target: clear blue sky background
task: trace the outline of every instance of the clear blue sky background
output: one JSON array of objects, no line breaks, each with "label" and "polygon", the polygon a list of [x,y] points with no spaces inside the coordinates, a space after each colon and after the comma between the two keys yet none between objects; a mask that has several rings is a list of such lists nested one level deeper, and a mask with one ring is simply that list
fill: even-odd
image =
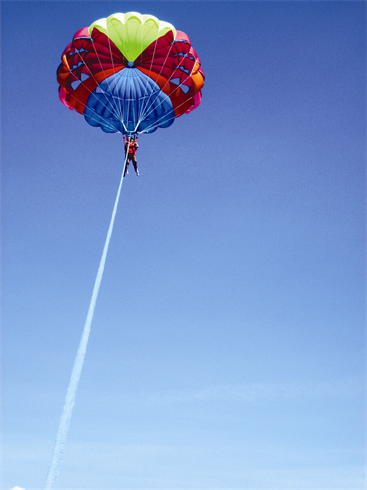
[{"label": "clear blue sky background", "polygon": [[122,135],[111,135],[89,126],[81,115],[67,109],[58,100],[56,74],[62,52],[76,31],[111,13],[134,11],[152,14],[187,33],[202,61],[206,79],[201,106],[166,129],[139,138],[139,180],[132,172],[123,183],[123,189],[58,482],[58,489],[337,489],[365,489],[365,382],[366,12],[366,2],[214,2],[1,1],[2,150],[2,286],[3,290],[2,365],[2,490],[19,486],[27,490],[43,488],[69,380],[107,231],[123,162]]}]

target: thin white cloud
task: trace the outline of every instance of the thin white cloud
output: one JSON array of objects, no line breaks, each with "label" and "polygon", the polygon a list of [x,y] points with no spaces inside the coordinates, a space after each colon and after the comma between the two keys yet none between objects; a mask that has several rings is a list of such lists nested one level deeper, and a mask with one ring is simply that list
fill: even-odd
[{"label": "thin white cloud", "polygon": [[153,404],[205,402],[216,400],[218,401],[223,400],[244,403],[254,403],[263,401],[278,400],[286,400],[295,402],[307,399],[348,398],[360,395],[363,391],[363,386],[358,380],[348,379],[342,379],[333,381],[318,382],[258,383],[253,383],[238,385],[220,385],[204,387],[194,390],[173,390],[166,392],[157,392],[153,394],[140,393],[126,396],[130,401]]},{"label": "thin white cloud", "polygon": [[25,490],[25,489],[18,486],[15,487],[10,490]]}]

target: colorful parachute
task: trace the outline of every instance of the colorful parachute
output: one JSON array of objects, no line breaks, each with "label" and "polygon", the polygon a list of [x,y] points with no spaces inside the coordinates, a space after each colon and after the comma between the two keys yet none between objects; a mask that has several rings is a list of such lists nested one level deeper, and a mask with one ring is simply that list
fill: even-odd
[{"label": "colorful parachute", "polygon": [[120,132],[128,135],[153,132],[158,128],[165,128],[171,125],[175,118],[196,108],[200,103],[204,77],[199,57],[191,46],[190,40],[185,33],[178,31],[169,23],[160,21],[154,16],[130,12],[125,14],[117,13],[94,22],[90,27],[79,30],[62,54],[62,61],[57,70],[60,100],[68,107],[82,114],[90,125],[99,127],[107,133]]}]

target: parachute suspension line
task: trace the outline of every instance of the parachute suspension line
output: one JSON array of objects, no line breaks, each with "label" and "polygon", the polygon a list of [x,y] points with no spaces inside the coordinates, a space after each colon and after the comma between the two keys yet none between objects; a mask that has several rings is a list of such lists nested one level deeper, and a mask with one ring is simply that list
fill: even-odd
[{"label": "parachute suspension line", "polygon": [[[108,122],[108,119],[102,116],[99,116],[99,118],[95,118],[92,116],[87,116],[91,119],[97,122],[100,122],[100,118],[102,118],[106,122],[106,126],[110,127],[109,128],[115,130],[112,132],[117,132],[117,129],[113,125]],[[78,56],[81,61],[88,70],[92,78],[96,81],[95,77],[94,76],[87,65],[85,63],[79,51]],[[85,108],[88,107],[84,103],[75,96],[75,94],[69,94]],[[89,93],[95,97],[97,96],[81,81],[81,84],[86,88]],[[100,101],[105,108],[108,109],[110,108],[102,101]],[[95,112],[93,108],[88,109],[94,112]]]},{"label": "parachute suspension line", "polygon": [[[114,101],[118,115],[118,118],[121,122],[123,119],[123,106],[117,102]],[[114,73],[116,73],[115,70],[113,61],[111,45],[110,37],[109,35],[107,36],[108,40],[109,47],[111,58],[111,62],[113,67]],[[117,36],[120,37],[118,32],[114,24],[112,24],[112,28],[114,29]],[[107,31],[109,34],[109,29],[111,25],[111,23],[107,23]],[[114,96],[113,99],[115,99]]]},{"label": "parachute suspension line", "polygon": [[[115,116],[120,122],[123,115],[119,103],[115,101],[115,97],[112,94],[112,90],[110,89],[111,85],[109,79],[111,77],[106,77],[105,71],[103,67],[93,41],[93,47],[99,62],[101,68],[105,76],[104,80],[107,81],[108,87],[111,92],[111,98],[109,104],[113,105],[115,110],[116,111],[112,110],[112,112]],[[110,56],[111,56],[111,62],[113,69],[114,73],[116,73],[115,70],[112,53],[111,44],[109,33],[111,26],[111,22],[106,22],[107,30],[108,35],[106,36],[108,40]],[[118,37],[120,36],[115,26],[112,23],[112,27],[115,31]],[[102,118],[105,120],[107,118]]]},{"label": "parachute suspension line", "polygon": [[[143,100],[143,106],[141,112],[142,116],[141,116],[140,120],[143,120],[145,117],[145,112],[148,106],[151,96],[150,94],[149,97],[146,97],[147,93],[148,83],[146,80],[145,87],[145,92]],[[159,38],[157,37],[154,44],[154,49],[153,54],[150,65],[149,72],[149,79],[151,72],[152,68],[155,57],[157,44]],[[163,65],[160,70],[159,75],[160,77],[163,67]],[[146,101],[144,105],[144,102],[144,98],[146,98]],[[170,50],[172,49],[171,47]],[[164,65],[165,61],[163,64]]]},{"label": "parachute suspension line", "polygon": [[[160,121],[165,118],[165,114],[164,114],[160,117],[149,126],[142,131],[141,133],[147,132],[148,131],[154,127],[158,128],[159,126]],[[194,99],[193,95],[191,98],[176,106],[176,110],[177,109],[188,102],[187,101],[191,99],[194,100]],[[176,88],[172,90],[168,96],[169,98],[179,87],[177,86]],[[188,77],[185,78],[184,82],[191,76],[193,69],[192,70]],[[148,115],[153,111],[151,111],[146,115]],[[157,107],[162,103],[161,101],[161,103],[157,105]]]},{"label": "parachute suspension line", "polygon": [[69,427],[77,389],[86,352],[89,335],[95,307],[102,278],[106,259],[113,228],[124,176],[127,159],[127,152],[126,154],[123,169],[108,231],[94,286],[89,308],[85,324],[79,346],[73,368],[59,427],[52,458],[45,484],[44,490],[51,490],[55,488],[57,478]]},{"label": "parachute suspension line", "polygon": [[[89,67],[85,62],[80,52],[78,52],[78,57],[83,64],[87,69],[91,77],[97,82],[97,86],[98,86],[98,82],[91,71]],[[95,47],[93,39],[89,36],[92,45],[99,62],[99,64],[103,72],[104,72],[103,66],[102,65]],[[81,83],[88,91],[91,94],[98,99],[94,93],[81,81]],[[112,113],[114,113],[114,108],[110,101],[108,101],[108,105],[110,105]],[[110,109],[103,101],[99,100],[106,109]],[[72,96],[81,103],[74,95]],[[86,108],[86,104],[81,104],[85,106]],[[106,120],[105,118],[102,119]],[[98,121],[97,118],[96,121]],[[113,127],[112,124],[111,127]]]},{"label": "parachute suspension line", "polygon": [[[163,92],[163,90],[167,84],[171,79],[173,75],[173,72],[170,77],[164,85],[160,90]],[[184,82],[191,77],[195,64],[194,64],[192,69],[189,75],[185,78]],[[170,92],[168,96],[169,97],[180,87],[178,86]],[[144,114],[144,118],[145,118],[151,114],[155,109],[153,109],[148,112],[149,113]],[[177,65],[176,69],[179,68],[181,64],[185,58],[183,57],[179,64]],[[158,107],[164,102],[162,101],[158,103],[156,107]],[[154,104],[155,100],[157,100],[158,96],[157,94],[157,96],[153,102],[152,105]],[[166,62],[167,56],[166,57],[164,64]]]},{"label": "parachute suspension line", "polygon": [[[118,131],[112,124],[107,121],[110,121],[106,118],[102,116],[99,116],[99,119],[92,116],[87,116],[91,119],[97,122],[99,122],[101,118],[106,122],[106,126],[108,126],[116,132]],[[87,107],[86,104],[85,104],[73,94],[69,94],[68,92],[66,92],[70,95],[77,101],[85,108]],[[89,93],[95,97],[96,97],[95,94],[88,89],[87,89]],[[104,107],[108,109],[108,108],[103,102],[101,103],[105,106]],[[90,108],[89,109],[89,110],[95,112],[94,109]]]},{"label": "parachute suspension line", "polygon": [[[110,84],[109,77],[107,77],[99,56],[95,47],[94,42],[92,39],[92,45],[98,60],[100,66],[104,74],[104,81],[107,81],[108,89],[109,89],[111,93],[111,97],[108,101],[107,96],[106,98],[108,102],[112,109],[111,111],[118,120],[119,116],[119,112],[118,107],[116,103],[112,94],[112,90],[110,88]],[[111,62],[112,60],[112,53],[110,49],[111,57]],[[103,102],[102,103],[106,108],[108,108]],[[108,30],[108,23],[107,25],[107,32]],[[106,37],[109,39],[109,36]]]},{"label": "parachute suspension line", "polygon": [[[105,76],[111,94],[110,98],[105,97],[107,104],[99,98],[81,81],[82,84],[88,91],[94,97],[107,109],[111,111],[116,118],[121,121],[126,132],[129,133],[124,123],[123,107],[118,105],[116,98],[112,95],[111,84],[106,74],[91,36],[89,36],[92,45],[101,68]],[[147,98],[148,81],[144,81],[144,95],[142,98],[142,108],[138,107],[139,113],[137,114],[138,120],[137,126],[133,132],[139,133],[138,129],[140,122],[146,118],[160,106],[165,102],[162,99],[155,107],[154,104],[158,97],[156,94],[154,101],[150,102],[155,94],[150,94]],[[109,119],[98,113],[95,118],[89,113],[88,118],[99,123],[102,118],[106,126],[113,132],[118,132],[117,128],[109,122]],[[166,117],[164,114],[141,132],[146,132],[155,126],[160,127],[156,124]],[[80,60],[84,65],[94,80],[96,80],[88,65],[86,65],[80,52],[77,53]],[[172,49],[173,43],[171,43],[169,50],[166,55],[165,59],[160,69],[159,76],[165,65],[167,59]],[[154,42],[154,50],[150,65],[149,74],[153,65],[158,38]],[[111,58],[111,63],[114,71],[114,65],[109,34],[108,36],[109,50]],[[170,97],[180,86],[176,86],[166,97]],[[82,103],[75,95],[69,94],[73,97],[86,108],[86,104]],[[173,75],[173,73],[165,84],[159,91],[160,93],[171,79]],[[190,74],[183,80],[183,84],[190,77],[194,68],[194,64]],[[176,68],[179,68],[185,59],[183,56]],[[128,101],[127,115],[129,114],[130,104],[130,98],[126,100]],[[108,22],[107,27],[107,33],[111,26]],[[96,112],[90,106],[89,112]],[[114,25],[111,27],[118,33]]]},{"label": "parachute suspension line", "polygon": [[[129,98],[127,100],[127,109],[126,113],[127,117],[126,123],[128,127],[129,119],[130,109],[130,105],[131,97],[129,92]],[[129,132],[128,130],[127,133]],[[124,112],[125,114],[125,111]]]},{"label": "parachute suspension line", "polygon": [[[109,79],[111,77],[106,77],[105,72],[104,70],[97,52],[96,53],[99,63],[103,71],[105,76],[105,80],[107,81],[108,87],[111,93],[111,96],[110,101],[114,108],[113,114],[119,119],[120,119],[121,115],[121,110],[115,100],[115,97],[113,96]],[[110,39],[109,34],[107,35],[109,50],[113,72],[115,75],[115,69],[114,65],[112,52]],[[107,32],[109,33],[109,24],[108,22],[106,23],[107,27]]]},{"label": "parachute suspension line", "polygon": [[[153,128],[159,128],[160,121],[164,119],[167,116],[164,114],[156,120],[150,125],[142,131],[141,130],[141,134],[142,134],[149,131]],[[192,98],[188,99],[176,107],[176,109],[177,109],[188,102],[187,101],[191,99],[194,100],[194,97],[190,97]]]},{"label": "parachute suspension line", "polygon": [[[161,66],[158,77],[159,76],[161,76],[162,71],[170,54],[172,49],[173,43],[171,43],[170,47],[167,53],[164,61]],[[148,107],[148,102],[147,102],[144,108],[144,111],[142,119],[145,119],[152,111],[152,110],[146,114],[145,111]],[[158,97],[158,94],[157,96],[154,100],[151,105],[153,105],[155,101]],[[151,94],[149,97],[149,101],[152,96]],[[162,101],[159,105],[157,106],[161,105]],[[155,56],[155,52],[154,50],[154,54]],[[165,84],[163,88],[164,88],[166,84]],[[162,91],[162,89],[159,90]],[[153,64],[153,59],[152,62]],[[152,68],[152,63],[151,66]]]},{"label": "parachute suspension line", "polygon": [[[173,44],[172,42],[170,48],[162,65],[160,70],[159,75],[161,75],[162,70],[172,49]],[[164,92],[163,91],[167,84],[172,78],[174,72],[173,71],[171,75],[162,88],[160,86],[160,91]],[[153,109],[145,114],[144,113],[144,118],[148,117],[155,109]],[[178,89],[178,85],[174,90],[172,90],[168,96],[169,97]],[[182,59],[177,66],[176,69],[180,67],[185,58],[182,58]],[[154,104],[158,97],[158,94],[155,99],[153,101],[151,105],[154,107]],[[159,107],[163,102],[162,100],[156,107]],[[189,75],[185,80],[191,76],[192,72]],[[193,67],[194,68],[195,64]]]},{"label": "parachute suspension line", "polygon": [[[142,107],[144,103],[144,97],[146,94],[146,84],[144,84],[144,93],[141,98],[140,97],[137,101],[137,123],[134,132],[136,132],[141,120],[141,117]],[[140,36],[140,61],[142,64],[142,40],[142,36]],[[135,62],[137,60],[134,60],[134,64]],[[143,24],[140,25],[143,26]],[[150,31],[147,34],[148,35]]]},{"label": "parachute suspension line", "polygon": [[[118,132],[118,131],[115,126],[113,126],[110,122],[109,124],[109,119],[106,118],[102,116],[99,116],[99,118],[95,118],[95,117],[89,115],[88,117],[92,120],[97,121],[95,122],[100,122],[100,119],[103,118],[103,119],[106,123],[106,126],[113,130],[113,132]],[[88,107],[83,102],[74,95],[71,96],[77,101],[85,108]],[[92,109],[90,108],[91,111],[95,112],[94,109]],[[90,94],[94,95],[89,89]],[[105,104],[103,104],[106,108]]]},{"label": "parachute suspension line", "polygon": [[[142,97],[142,101],[141,108],[139,103],[138,124],[136,130],[139,126],[141,121],[144,120],[144,114],[151,98],[151,93],[149,96],[149,85],[147,79],[143,78],[142,80],[144,87],[144,93]],[[150,79],[151,72],[153,64],[155,57],[157,45],[159,38],[157,35],[154,44],[153,54],[150,62],[148,78]],[[142,44],[143,39],[141,36],[140,62],[143,66],[143,59],[142,55],[143,51]],[[145,38],[149,34],[154,27],[152,26],[148,32],[146,33]],[[159,25],[158,28],[159,30]]]}]

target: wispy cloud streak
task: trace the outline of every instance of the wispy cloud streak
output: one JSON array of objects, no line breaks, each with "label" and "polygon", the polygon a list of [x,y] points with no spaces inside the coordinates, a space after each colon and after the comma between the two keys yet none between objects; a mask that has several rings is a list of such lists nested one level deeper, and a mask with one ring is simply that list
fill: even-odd
[{"label": "wispy cloud streak", "polygon": [[351,379],[342,379],[337,381],[313,382],[304,383],[298,382],[270,383],[253,383],[238,385],[220,385],[210,386],[193,390],[173,390],[166,392],[157,392],[153,394],[149,394],[143,393],[126,396],[130,401],[152,404],[183,403],[187,403],[217,401],[228,401],[253,404],[258,402],[279,400],[298,401],[339,397],[351,397],[360,395],[363,391],[362,383],[357,380]]}]

